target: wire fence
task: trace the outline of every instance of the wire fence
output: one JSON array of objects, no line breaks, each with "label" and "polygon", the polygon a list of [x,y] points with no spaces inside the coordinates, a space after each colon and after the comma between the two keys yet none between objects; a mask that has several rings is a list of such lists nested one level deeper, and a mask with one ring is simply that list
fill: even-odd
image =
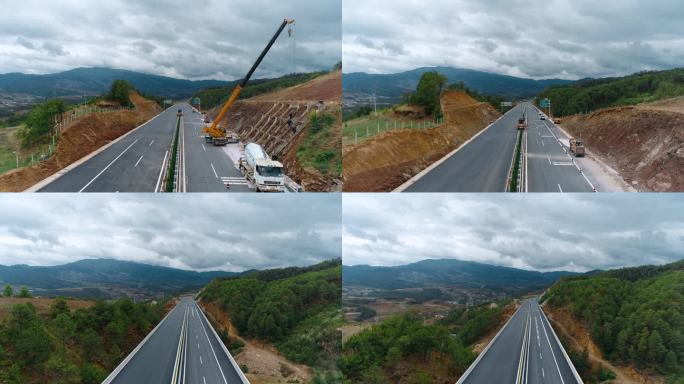
[{"label": "wire fence", "polygon": [[432,120],[409,121],[390,119],[372,119],[362,122],[356,122],[352,124],[345,123],[343,126],[343,144],[358,144],[358,143],[387,131],[402,129],[426,129],[436,127],[444,123],[443,118],[436,118]]},{"label": "wire fence", "polygon": [[123,111],[132,109],[125,107],[102,107],[94,105],[82,105],[52,117],[53,129],[50,135],[50,140],[48,144],[42,145],[30,154],[20,154],[18,150],[10,151],[0,155],[0,173],[23,167],[31,166],[48,159],[54,152],[59,138],[63,130],[78,119],[90,115],[98,113],[102,114]]}]

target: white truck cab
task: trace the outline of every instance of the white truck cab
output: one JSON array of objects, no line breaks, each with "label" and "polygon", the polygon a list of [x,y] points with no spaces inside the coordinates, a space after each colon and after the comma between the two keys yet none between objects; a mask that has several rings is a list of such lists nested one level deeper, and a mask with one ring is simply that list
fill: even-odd
[{"label": "white truck cab", "polygon": [[248,143],[245,148],[245,153],[244,160],[241,164],[247,178],[254,182],[257,192],[285,192],[284,179],[284,169],[283,164],[277,161],[271,160],[262,147],[255,143]]}]

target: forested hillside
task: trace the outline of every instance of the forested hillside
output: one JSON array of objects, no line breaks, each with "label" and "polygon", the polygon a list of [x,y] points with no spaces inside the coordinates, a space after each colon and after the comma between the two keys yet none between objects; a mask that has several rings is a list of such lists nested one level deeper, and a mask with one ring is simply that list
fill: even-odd
[{"label": "forested hillside", "polygon": [[684,68],[662,71],[643,72],[624,77],[582,80],[568,85],[553,86],[538,95],[537,99],[549,98],[552,102],[552,111],[554,116],[564,116],[589,112],[599,109],[617,106],[631,105],[684,95]]},{"label": "forested hillside", "polygon": [[0,382],[5,384],[44,383],[78,383],[93,384],[100,383],[147,334],[161,319],[164,312],[162,304],[135,303],[128,299],[124,299],[109,303],[99,300],[89,307],[71,310],[65,299],[56,299],[48,312],[40,313],[30,300],[13,306],[0,325]]},{"label": "forested hillside", "polygon": [[569,309],[576,318],[586,323],[592,338],[607,358],[614,362],[633,366],[639,369],[669,375],[675,383],[677,377],[682,381],[684,370],[684,261],[668,265],[656,267],[650,266],[609,271],[589,277],[565,278],[551,288],[543,299],[552,307]]},{"label": "forested hillside", "polygon": [[321,382],[332,382],[331,377],[337,376],[335,364],[340,348],[337,328],[341,321],[340,305],[341,289],[341,261],[338,259],[307,268],[288,268],[249,273],[239,277],[216,279],[202,291],[201,299],[215,303],[226,312],[241,336],[261,340],[275,345],[280,352],[292,361],[313,367],[318,375],[317,380]]},{"label": "forested hillside", "polygon": [[[260,79],[252,80],[241,92],[239,99],[246,99],[281,89],[288,88],[297,85],[302,84],[328,73],[329,72],[314,72],[311,73],[288,75],[279,78],[271,79]],[[210,109],[226,101],[239,81],[229,82],[226,86],[206,88],[194,94],[193,98],[197,97],[200,98],[203,110]]]},{"label": "forested hillside", "polygon": [[458,309],[453,311],[445,318],[432,325],[426,324],[422,318],[413,314],[406,314],[393,317],[380,324],[351,337],[344,345],[341,366],[347,383],[430,383],[455,382],[475,359],[476,354],[471,351],[469,345],[475,342],[500,324],[506,307],[502,304],[493,308],[484,305],[468,309]]}]

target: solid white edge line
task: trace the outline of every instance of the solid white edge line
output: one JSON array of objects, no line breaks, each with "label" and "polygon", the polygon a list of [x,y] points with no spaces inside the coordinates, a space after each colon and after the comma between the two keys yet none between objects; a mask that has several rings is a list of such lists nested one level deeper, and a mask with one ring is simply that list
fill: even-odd
[{"label": "solid white edge line", "polygon": [[[218,367],[224,382],[224,384],[228,384],[216,354],[210,339],[207,333],[206,328],[203,322],[201,322],[202,328],[205,334],[205,336],[209,345]],[[199,343],[198,345],[198,350],[199,348]]]},{"label": "solid white edge line", "polygon": [[224,352],[229,359],[234,369],[238,374],[244,384],[250,384],[250,383],[236,362],[223,343],[211,324],[206,317],[202,309],[196,303],[199,312],[206,321],[209,327],[221,346]]},{"label": "solid white edge line", "polygon": [[136,163],[134,167],[134,168],[138,168],[137,167],[141,161],[143,159],[144,155],[141,155],[139,159]]},{"label": "solid white edge line", "polygon": [[561,384],[565,384],[564,383],[563,377],[558,364],[554,351],[547,333],[546,328],[543,323],[543,328],[546,339],[551,351],[554,362],[557,368],[558,373],[561,380]]},{"label": "solid white edge line", "polygon": [[562,351],[568,365],[569,365],[578,384],[583,384],[583,381],[573,364],[558,337],[555,332],[542,308],[540,307],[540,311],[543,317],[551,330],[553,335],[561,350]]},{"label": "solid white edge line", "polygon": [[187,192],[187,184],[186,167],[185,160],[186,162],[185,149],[185,133],[184,128],[185,128],[183,119],[181,119],[181,123],[182,145],[182,180],[182,191],[183,193]]},{"label": "solid white edge line", "polygon": [[110,384],[116,377],[125,367],[130,361],[134,356],[157,330],[163,323],[177,308],[177,306],[171,310],[139,344],[129,354],[110,374],[101,384]]},{"label": "solid white edge line", "polygon": [[158,189],[160,189],[160,185],[162,180],[163,173],[165,169],[165,165],[167,160],[168,154],[168,150],[167,150],[164,157],[160,171],[160,172],[157,183],[155,189],[154,193],[162,192]]},{"label": "solid white edge line", "polygon": [[510,322],[522,308],[522,304],[516,311],[508,320],[495,336],[485,348],[478,356],[476,359],[463,374],[455,384],[460,384],[464,382],[472,371],[490,348],[495,342],[499,336],[508,325]]},{"label": "solid white edge line", "polygon": [[212,169],[214,174],[215,174],[216,179],[219,179],[219,177],[217,173],[213,164],[214,163],[210,163]]},{"label": "solid white edge line", "polygon": [[113,165],[120,158],[134,145],[140,140],[138,139],[137,139],[132,143],[125,149],[113,160],[82,188],[77,193],[81,193],[87,188],[97,179]]},{"label": "solid white edge line", "polygon": [[475,139],[493,126],[495,125],[509,113],[513,111],[516,108],[513,108],[507,112],[486,127],[464,142],[458,147],[439,160],[433,163],[422,171],[408,180],[404,183],[392,191],[394,193],[398,193],[403,192],[427,174],[445,162],[454,155]]},{"label": "solid white edge line", "polygon": [[41,189],[54,182],[69,172],[96,156],[138,130],[150,123],[162,115],[166,111],[164,110],[146,122],[96,150],[78,160],[52,175],[46,178],[29,188],[23,191],[27,193],[37,192]]}]

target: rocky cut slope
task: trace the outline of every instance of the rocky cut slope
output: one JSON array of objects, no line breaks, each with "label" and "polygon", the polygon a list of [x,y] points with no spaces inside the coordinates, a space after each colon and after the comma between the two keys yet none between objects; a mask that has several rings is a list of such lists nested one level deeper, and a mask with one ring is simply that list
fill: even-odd
[{"label": "rocky cut slope", "polygon": [[[297,86],[280,90],[237,102],[225,118],[225,123],[228,129],[236,132],[244,142],[255,142],[262,146],[272,158],[283,162],[290,177],[299,183],[308,191],[331,191],[336,189],[339,184],[339,167],[326,165],[341,161],[341,117],[342,75],[339,70]],[[331,115],[334,122],[328,129],[320,130],[311,124],[311,118],[313,113]],[[303,152],[304,145],[313,153],[311,162]],[[209,111],[209,115],[213,118],[218,114],[220,106]]]},{"label": "rocky cut slope", "polygon": [[591,150],[617,170],[626,181],[634,186],[637,190],[646,191],[665,192],[684,191],[684,97],[680,97],[661,101],[633,106],[603,109],[586,115],[578,115],[564,118],[562,126],[574,135],[582,138]]}]

